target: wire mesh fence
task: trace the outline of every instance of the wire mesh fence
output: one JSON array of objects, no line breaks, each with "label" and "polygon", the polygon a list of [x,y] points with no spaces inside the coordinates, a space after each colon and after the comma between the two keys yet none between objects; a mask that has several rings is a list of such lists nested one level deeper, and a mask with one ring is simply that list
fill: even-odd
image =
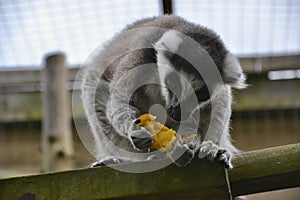
[{"label": "wire mesh fence", "polygon": [[299,39],[300,31],[299,25],[300,9],[300,2],[293,0],[282,1],[278,0],[261,1],[257,0],[251,1],[240,0],[220,1],[215,1],[205,0],[200,3],[195,4],[193,0],[182,1],[180,0],[175,0],[174,9],[176,13],[194,22],[199,23],[212,28],[221,35],[228,47],[235,53],[241,56],[247,56],[251,55],[256,56],[278,54],[288,54],[299,53],[300,49],[300,43]]},{"label": "wire mesh fence", "polygon": [[119,0],[109,1],[95,1],[91,0],[85,1],[76,0],[74,1],[62,0],[48,1],[35,0],[33,1],[0,1],[0,41],[1,45],[0,56],[0,68],[9,67],[36,66],[40,66],[44,55],[45,54],[52,51],[64,51],[68,56],[69,65],[82,63],[89,54],[99,45],[100,45],[114,34],[119,31],[127,24],[133,21],[144,17],[157,15],[159,12],[159,6],[158,1],[143,1],[135,0],[123,1]]},{"label": "wire mesh fence", "polygon": [[[0,68],[9,67],[40,66],[44,55],[49,52],[59,50],[65,52],[68,56],[69,65],[81,64],[87,56],[94,50],[96,46],[100,45],[125,26],[137,19],[155,16],[162,13],[162,1],[117,0],[109,1],[82,1],[78,0],[72,1],[65,0],[47,1],[40,0],[28,1],[15,1],[1,0],[0,5]],[[192,0],[173,0],[174,13],[194,22],[198,23],[213,29],[222,37],[228,47],[236,54],[243,56],[267,54],[293,54],[300,52],[300,21],[300,3],[296,0],[290,0],[248,1],[244,0],[214,1],[205,0],[200,2],[196,2]]]}]

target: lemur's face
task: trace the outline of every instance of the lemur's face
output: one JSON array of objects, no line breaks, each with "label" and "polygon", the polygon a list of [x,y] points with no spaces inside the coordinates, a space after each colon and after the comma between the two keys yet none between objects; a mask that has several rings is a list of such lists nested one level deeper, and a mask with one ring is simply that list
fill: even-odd
[{"label": "lemur's face", "polygon": [[[189,46],[188,40],[180,34],[178,32],[170,30],[163,34],[161,38],[153,45],[156,52],[157,63],[161,87],[161,91],[162,95],[165,100],[167,112],[174,120],[179,121],[187,119],[192,115],[196,108],[203,104],[204,102],[208,101],[211,95],[201,75],[196,68],[202,67],[200,66],[194,66],[181,56],[179,55],[199,56],[203,48],[193,48]],[[245,81],[245,77],[239,64],[237,59],[232,54],[227,52],[224,48],[218,55],[218,57],[224,57],[224,63],[220,74],[225,84],[228,84],[232,87],[241,89],[246,87]],[[206,38],[205,49],[216,49],[216,47],[220,47],[220,41],[219,43],[213,35],[211,39]],[[214,91],[214,85],[210,83],[210,89]],[[205,64],[205,62],[201,62],[198,64]]]},{"label": "lemur's face", "polygon": [[208,100],[210,96],[208,89],[206,85],[198,71],[186,60],[177,54],[183,43],[183,38],[174,31],[168,31],[161,37],[159,41],[154,44],[154,47],[156,51],[157,63],[159,75],[161,86],[161,92],[164,99],[165,99],[166,109],[170,117],[177,121],[182,121],[188,119],[192,114],[195,109],[203,102]]},{"label": "lemur's face", "polygon": [[161,89],[162,95],[165,100],[167,113],[176,121],[185,120],[190,117],[192,113],[198,105],[208,100],[210,96],[208,89],[206,85],[201,76],[194,72],[190,72],[182,70],[176,70],[172,64],[164,67],[160,66],[159,68],[160,78],[162,88]]}]

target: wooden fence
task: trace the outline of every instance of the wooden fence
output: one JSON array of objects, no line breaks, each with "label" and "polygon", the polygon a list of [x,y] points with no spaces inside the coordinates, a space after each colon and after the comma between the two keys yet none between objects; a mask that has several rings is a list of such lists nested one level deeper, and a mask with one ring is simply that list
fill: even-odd
[{"label": "wooden fence", "polygon": [[[274,70],[300,69],[300,54],[295,55],[279,56],[255,57],[243,57],[239,58],[239,60],[243,69],[247,74],[258,73],[262,73]],[[16,70],[5,70],[1,71],[0,76],[0,87],[3,83],[4,85],[11,84],[17,84],[36,83],[40,83],[42,80],[41,70],[40,70],[39,66],[33,66],[29,68],[23,67],[19,68]],[[69,81],[74,81],[77,73],[80,66],[71,66],[71,68],[68,68],[67,79]]]}]

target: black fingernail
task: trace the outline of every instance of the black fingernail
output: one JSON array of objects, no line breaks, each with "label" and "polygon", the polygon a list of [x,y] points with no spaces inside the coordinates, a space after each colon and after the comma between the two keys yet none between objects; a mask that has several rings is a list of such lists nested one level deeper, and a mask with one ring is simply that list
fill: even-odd
[{"label": "black fingernail", "polygon": [[225,153],[227,151],[225,150],[219,150],[217,153],[217,157],[218,157]]},{"label": "black fingernail", "polygon": [[226,163],[224,163],[226,169],[229,169],[230,166]]}]

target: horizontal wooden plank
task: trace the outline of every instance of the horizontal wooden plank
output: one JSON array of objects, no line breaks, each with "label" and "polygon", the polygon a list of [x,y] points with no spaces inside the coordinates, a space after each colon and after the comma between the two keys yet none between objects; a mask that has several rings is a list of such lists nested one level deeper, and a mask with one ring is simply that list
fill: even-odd
[{"label": "horizontal wooden plank", "polygon": [[233,104],[233,111],[252,111],[288,109],[300,109],[300,79],[284,80],[278,80],[274,81],[268,80],[267,76],[252,76],[248,78],[247,83],[249,87],[243,90],[233,90],[235,100]]},{"label": "horizontal wooden plank", "polygon": [[243,69],[246,73],[262,73],[270,71],[282,70],[295,69],[300,69],[300,55],[290,55],[286,56],[277,56],[257,57],[250,57],[240,58],[239,60]]},{"label": "horizontal wooden plank", "polygon": [[[26,122],[35,121],[40,121],[42,118],[42,100],[40,92],[32,92],[20,93],[7,93],[1,94],[0,103],[0,112],[1,110],[0,121],[1,123],[12,122],[21,122],[28,121]],[[71,116],[76,119],[85,117],[83,108],[80,96],[82,94],[77,90],[70,93],[70,99],[72,99],[72,108],[70,112]]]},{"label": "horizontal wooden plank", "polygon": [[[55,199],[59,200],[72,199],[83,199],[87,200],[94,199],[193,199],[197,198],[206,199],[230,199],[229,192],[225,176],[225,171],[222,165],[218,163],[210,163],[205,160],[197,160],[190,165],[180,168],[172,164],[167,167],[154,172],[142,173],[128,173],[120,171],[107,167],[69,171],[8,179],[0,180],[0,199],[18,199],[23,196],[34,196],[38,199]],[[142,169],[148,167],[150,162],[162,162],[160,161],[147,161],[138,163],[122,165],[122,168],[137,168]]]},{"label": "horizontal wooden plank", "polygon": [[[247,89],[239,91],[234,90],[234,94],[235,100],[233,106],[233,111],[250,111],[263,110],[286,109],[299,109],[300,107],[300,84],[300,79],[298,80],[268,81],[264,76],[253,76],[247,81],[250,85]],[[27,121],[36,121],[41,120],[42,113],[41,108],[41,94],[40,92],[41,88],[30,84],[24,84],[21,86],[15,87],[12,90],[12,87],[5,89],[0,87],[0,95],[1,93],[0,103],[1,113],[0,118],[0,122]],[[84,118],[84,113],[80,96],[80,92],[78,89],[72,91],[73,98],[72,101],[73,105],[72,110],[73,116],[77,118]],[[79,88],[78,84],[76,87]]]},{"label": "horizontal wooden plank", "polygon": [[234,164],[234,168],[228,171],[230,182],[232,192],[234,196],[268,191],[296,187],[300,187],[300,143],[294,144],[266,149],[248,152],[242,154],[235,159]]},{"label": "horizontal wooden plank", "polygon": [[[43,71],[39,68],[25,68],[19,67],[21,68],[10,70],[4,70],[0,71],[0,85],[10,84],[14,84],[33,83],[38,83],[42,82]],[[67,80],[70,81],[74,81],[76,77],[79,68],[77,67],[71,67],[73,68],[68,68],[68,70],[67,75],[68,73]]]},{"label": "horizontal wooden plank", "polygon": [[[289,55],[287,56],[277,56],[255,57],[245,57],[239,58],[242,67],[246,73],[261,73],[273,70],[300,69],[300,55]],[[40,68],[34,67],[36,68],[31,68],[19,67],[18,70],[4,70],[0,71],[0,84],[9,84],[32,83],[42,82],[42,74]],[[72,66],[72,68],[68,68],[68,81],[74,81],[79,68],[79,66]]]},{"label": "horizontal wooden plank", "polygon": [[[190,165],[180,168],[172,164],[167,167],[154,172],[142,173],[128,173],[105,167],[90,169],[84,169],[23,177],[20,177],[0,180],[0,199],[18,199],[25,196],[33,196],[37,199],[116,199],[196,199],[228,199],[230,190],[227,186],[226,174],[221,164],[213,162],[209,162],[204,159],[195,159]],[[300,186],[300,143],[290,145],[248,152],[246,152],[237,157],[234,162],[234,168],[228,171],[228,176],[230,183],[233,196],[241,195]],[[119,165],[120,168],[142,169],[148,167],[150,163],[162,161],[146,161],[137,163]]]}]

